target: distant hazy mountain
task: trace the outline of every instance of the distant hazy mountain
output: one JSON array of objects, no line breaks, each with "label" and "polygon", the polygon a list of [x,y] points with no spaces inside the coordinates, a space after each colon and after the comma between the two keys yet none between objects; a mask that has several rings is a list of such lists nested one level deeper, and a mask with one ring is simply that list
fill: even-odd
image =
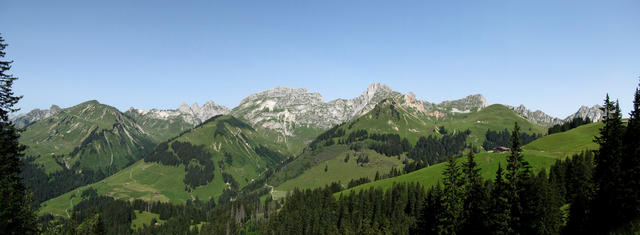
[{"label": "distant hazy mountain", "polygon": [[10,116],[9,120],[13,122],[16,128],[22,129],[36,122],[51,116],[55,114],[62,109],[56,105],[52,105],[49,109],[39,110],[41,109],[34,109],[27,113],[19,114],[15,116]]}]

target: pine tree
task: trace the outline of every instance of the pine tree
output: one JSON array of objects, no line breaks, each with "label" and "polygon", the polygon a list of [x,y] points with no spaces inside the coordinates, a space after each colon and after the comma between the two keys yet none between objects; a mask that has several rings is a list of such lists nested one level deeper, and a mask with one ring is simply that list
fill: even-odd
[{"label": "pine tree", "polygon": [[640,216],[640,92],[640,84],[638,89],[636,87],[632,109],[629,115],[629,120],[626,129],[624,133],[623,142],[622,178],[624,194],[621,202],[623,210],[623,215],[625,220],[631,220]]},{"label": "pine tree", "polygon": [[483,185],[483,181],[479,173],[479,169],[475,161],[475,157],[472,151],[470,151],[467,156],[467,161],[463,164],[464,182],[463,213],[461,234],[483,234],[487,233],[485,220],[486,218],[486,205],[487,197],[485,189]]},{"label": "pine tree", "polygon": [[462,184],[461,173],[455,158],[451,157],[448,162],[444,173],[444,188],[443,201],[444,213],[441,219],[441,223],[439,228],[439,233],[446,234],[456,234],[461,222],[462,212],[462,192],[461,188]]},{"label": "pine tree", "polygon": [[509,224],[510,213],[511,215],[510,208],[508,198],[509,194],[508,194],[507,190],[509,186],[504,180],[503,175],[503,168],[499,163],[498,169],[496,173],[496,177],[491,190],[490,203],[488,211],[488,224],[491,234],[497,234],[501,235],[508,234],[514,233]]},{"label": "pine tree", "polygon": [[[36,232],[35,217],[34,211],[31,207],[31,196],[19,177],[21,162],[20,158],[24,156],[22,152],[26,148],[18,142],[19,132],[8,119],[8,114],[19,110],[13,107],[21,98],[21,96],[15,96],[12,90],[13,83],[17,78],[6,73],[11,67],[12,61],[0,61],[0,232],[7,234],[28,234]],[[8,44],[4,44],[4,40],[0,35],[0,59],[5,56],[4,50]]]},{"label": "pine tree", "polygon": [[573,156],[570,160],[567,160],[567,199],[570,204],[568,221],[565,230],[565,234],[586,234],[590,230],[589,225],[590,205],[593,195],[593,186],[592,179],[593,161],[592,152],[588,151],[578,155]]},{"label": "pine tree", "polygon": [[519,232],[522,224],[521,218],[524,210],[521,194],[529,187],[531,173],[529,164],[524,159],[520,142],[520,128],[516,121],[511,137],[512,143],[511,152],[507,160],[507,172],[505,176],[508,186],[507,190],[508,196],[508,202],[510,206],[510,214],[509,225],[515,232]]},{"label": "pine tree", "polygon": [[621,172],[622,148],[622,139],[623,129],[620,110],[617,102],[611,102],[607,94],[603,108],[604,114],[604,125],[600,130],[600,135],[595,140],[600,146],[595,158],[596,165],[594,177],[597,190],[593,202],[593,215],[591,225],[595,225],[594,229],[601,233],[607,232],[620,225],[622,216],[620,205],[621,198],[623,194],[622,190],[624,186],[622,181]]},{"label": "pine tree", "polygon": [[562,220],[562,214],[560,207],[563,205],[553,187],[549,183],[545,169],[543,169],[536,177],[532,179],[532,185],[523,196],[527,200],[523,218],[522,230],[522,234],[559,234]]}]

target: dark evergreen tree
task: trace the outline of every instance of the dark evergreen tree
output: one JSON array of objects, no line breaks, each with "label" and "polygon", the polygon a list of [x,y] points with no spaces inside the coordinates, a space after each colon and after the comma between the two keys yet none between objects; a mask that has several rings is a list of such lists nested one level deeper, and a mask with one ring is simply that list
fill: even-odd
[{"label": "dark evergreen tree", "polygon": [[496,177],[490,192],[490,196],[488,214],[488,227],[492,234],[512,234],[513,232],[509,224],[511,211],[510,213],[509,196],[509,192],[507,191],[509,187],[508,183],[504,181],[503,167],[500,164],[496,173]]},{"label": "dark evergreen tree", "polygon": [[560,201],[560,197],[551,185],[549,184],[546,171],[544,169],[538,173],[537,177],[531,179],[532,181],[531,187],[527,188],[527,191],[522,195],[525,200],[523,200],[524,208],[522,219],[521,232],[523,234],[559,234],[562,223],[562,214],[560,207],[564,204]]},{"label": "dark evergreen tree", "polygon": [[622,182],[622,171],[621,167],[622,155],[622,139],[623,129],[620,110],[617,102],[611,102],[607,94],[603,108],[604,114],[604,125],[600,130],[600,135],[595,140],[600,146],[595,157],[596,166],[594,174],[596,189],[596,194],[593,201],[592,225],[594,230],[600,233],[605,233],[621,225],[623,216],[620,202],[622,201],[624,182]]},{"label": "dark evergreen tree", "polygon": [[[20,144],[18,140],[20,136],[19,131],[15,128],[13,123],[8,120],[9,113],[19,110],[13,106],[23,97],[14,95],[12,88],[13,82],[18,78],[6,73],[10,70],[12,61],[0,61],[0,232],[7,234],[30,234],[36,232],[36,221],[34,210],[31,206],[31,197],[29,192],[22,182],[19,176],[21,164],[21,158],[26,147]],[[0,58],[4,58],[5,54],[4,50],[8,44],[4,44],[4,39],[0,35]]]},{"label": "dark evergreen tree", "polygon": [[464,182],[464,191],[463,208],[461,234],[484,234],[488,233],[486,219],[486,205],[488,197],[483,182],[484,181],[479,173],[480,170],[475,161],[475,157],[472,151],[470,151],[467,156],[467,161],[463,164]]},{"label": "dark evergreen tree", "polygon": [[590,203],[594,193],[592,177],[593,165],[593,159],[592,152],[588,151],[574,156],[564,162],[566,175],[566,201],[570,204],[568,221],[565,230],[565,234],[585,234],[591,231],[589,227]]},{"label": "dark evergreen tree", "polygon": [[511,137],[512,141],[511,152],[507,160],[506,174],[506,178],[508,185],[507,191],[508,193],[508,200],[510,207],[510,213],[509,226],[517,233],[518,233],[522,224],[521,217],[525,208],[523,208],[523,203],[521,195],[526,190],[530,183],[530,167],[527,161],[524,160],[521,144],[519,139],[520,135],[519,133],[520,129],[516,121]]},{"label": "dark evergreen tree", "polygon": [[[498,131],[488,130],[485,135],[485,140],[482,145],[483,148],[488,151],[496,147],[505,147],[511,144],[511,133],[506,128],[502,131]],[[525,145],[541,137],[543,135],[532,133],[533,134],[523,133],[519,133],[519,139],[522,145]]]},{"label": "dark evergreen tree", "polygon": [[458,232],[461,224],[463,207],[462,202],[463,195],[462,186],[463,182],[461,173],[455,158],[451,157],[447,163],[447,167],[443,173],[444,178],[443,185],[444,183],[443,203],[444,213],[440,219],[441,221],[438,232],[442,234],[454,234]]},{"label": "dark evergreen tree", "polygon": [[640,217],[640,91],[637,87],[634,94],[634,99],[632,109],[629,115],[629,118],[623,139],[623,156],[621,168],[622,172],[622,179],[623,197],[621,203],[623,219],[629,221],[634,219]]}]

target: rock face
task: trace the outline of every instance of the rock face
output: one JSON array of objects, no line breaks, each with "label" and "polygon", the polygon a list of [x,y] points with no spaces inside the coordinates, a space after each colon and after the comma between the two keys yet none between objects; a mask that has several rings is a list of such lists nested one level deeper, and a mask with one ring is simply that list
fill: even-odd
[{"label": "rock face", "polygon": [[488,106],[486,99],[480,93],[475,95],[470,95],[462,99],[450,101],[444,101],[436,106],[436,108],[447,110],[449,110],[454,113],[467,113],[473,111],[477,111],[483,108]]},{"label": "rock face", "polygon": [[39,110],[41,109],[35,109],[25,114],[21,114],[14,116],[10,116],[9,120],[13,122],[16,128],[22,129],[36,122],[46,118],[50,117],[59,112],[62,109],[56,105],[52,105],[49,109]]},{"label": "rock face", "polygon": [[473,95],[459,100],[442,102],[438,104],[417,100],[413,92],[405,95],[393,90],[385,84],[373,83],[360,96],[350,99],[338,99],[325,103],[319,93],[310,93],[305,89],[298,89],[283,87],[279,87],[251,95],[241,101],[239,106],[233,109],[230,114],[238,118],[245,120],[256,127],[274,130],[286,136],[294,136],[295,128],[304,127],[318,129],[327,129],[338,124],[349,121],[368,112],[384,99],[391,98],[398,100],[400,104],[414,111],[430,116],[439,117],[458,112],[470,112],[479,110],[487,106],[486,101],[482,95]]},{"label": "rock face", "polygon": [[507,106],[513,110],[521,116],[527,119],[536,124],[544,126],[551,126],[564,123],[570,121],[576,117],[584,119],[584,118],[588,117],[594,122],[601,121],[604,115],[599,105],[595,105],[591,107],[581,106],[577,112],[563,119],[552,117],[539,110],[533,111],[528,109],[523,105],[517,106],[519,107]]},{"label": "rock face", "polygon": [[320,129],[326,129],[338,124],[345,122],[372,109],[379,102],[386,98],[399,94],[383,84],[371,84],[367,90],[361,96],[351,99],[337,99],[327,103],[323,102],[322,97],[319,93],[310,93],[305,89],[299,89],[283,87],[278,87],[258,93],[253,94],[242,100],[240,105],[232,110],[230,114],[236,117],[247,121],[253,125],[258,127],[275,130],[281,133],[289,136],[293,135],[292,129],[301,126]]},{"label": "rock face", "polygon": [[593,121],[593,122],[597,122],[602,120],[604,115],[604,112],[600,109],[603,108],[599,105],[595,105],[591,107],[583,106],[581,106],[577,112],[573,114],[568,116],[564,121],[569,121],[577,117],[577,118],[581,118],[583,119],[587,117]]},{"label": "rock face", "polygon": [[515,107],[511,106],[507,106],[511,109],[526,119],[527,119],[536,124],[544,126],[551,126],[559,124],[563,124],[564,120],[558,118],[552,117],[541,111],[540,110],[532,111],[528,109],[523,105],[522,105]]},{"label": "rock face", "polygon": [[196,125],[201,123],[212,117],[229,113],[229,109],[227,107],[216,104],[212,101],[208,101],[201,107],[196,103],[190,106],[183,102],[176,110],[162,110],[154,109],[148,110],[136,109],[132,107],[126,113],[137,118],[135,119],[148,118],[169,121],[171,120],[176,121],[182,121],[192,125]]}]

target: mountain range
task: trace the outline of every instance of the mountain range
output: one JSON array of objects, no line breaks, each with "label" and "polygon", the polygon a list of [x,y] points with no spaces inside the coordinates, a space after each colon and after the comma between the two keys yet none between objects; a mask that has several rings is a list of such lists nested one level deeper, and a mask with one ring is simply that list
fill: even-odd
[{"label": "mountain range", "polygon": [[[101,172],[73,186],[79,186],[104,178],[101,183],[92,184],[100,193],[118,198],[142,199],[149,198],[180,203],[195,197],[227,200],[248,188],[259,189],[267,184],[277,191],[288,191],[295,187],[310,188],[337,181],[344,182],[407,166],[410,162],[425,161],[429,164],[435,164],[465,149],[476,149],[483,145],[488,131],[500,131],[513,128],[513,122],[519,122],[524,133],[532,135],[546,134],[546,127],[562,123],[575,117],[588,117],[597,122],[603,115],[597,106],[590,108],[583,106],[574,114],[563,120],[551,117],[541,111],[532,112],[523,106],[514,107],[497,104],[489,105],[483,95],[475,94],[456,100],[434,103],[417,99],[414,93],[402,94],[383,84],[373,83],[359,96],[349,99],[340,99],[324,102],[320,94],[301,89],[278,87],[251,95],[242,100],[237,107],[230,109],[210,101],[201,106],[196,103],[190,106],[184,103],[174,110],[146,110],[131,108],[124,112],[96,101],[89,101],[64,109],[54,106],[47,110],[36,110],[10,118],[24,128],[20,141],[28,147],[26,155],[33,157],[34,168],[54,178],[65,172],[73,172],[76,176],[66,177],[84,177],[84,171]],[[323,169],[329,167],[341,173],[320,178]],[[451,145],[445,149],[430,153],[427,146]],[[36,199],[43,201],[55,195],[50,193]],[[358,156],[358,162],[346,156]],[[149,179],[148,174],[157,175]]]},{"label": "mountain range", "polygon": [[[313,129],[326,129],[338,124],[346,122],[373,109],[377,103],[384,99],[399,96],[404,96],[404,104],[418,111],[433,117],[439,118],[449,114],[470,112],[488,106],[486,99],[480,94],[468,96],[462,99],[442,102],[437,104],[426,101],[418,100],[412,92],[403,95],[384,84],[372,83],[360,96],[350,99],[338,99],[323,103],[322,95],[318,93],[311,93],[302,88],[289,88],[281,86],[251,95],[242,100],[238,106],[232,109],[209,101],[200,107],[196,102],[190,106],[183,102],[177,109],[169,110],[152,109],[148,110],[137,109],[133,107],[126,111],[126,115],[148,120],[161,120],[196,125],[216,115],[230,114],[238,118],[245,120],[255,126],[272,130],[284,136],[296,136],[294,128],[305,127]],[[591,107],[581,106],[578,111],[564,119],[553,117],[539,110],[531,111],[523,105],[517,106],[507,106],[523,117],[537,124],[548,126],[562,123],[576,117],[583,118],[588,117],[595,122],[601,120],[602,116],[599,104]],[[35,109],[29,112],[11,116],[10,120],[14,122],[18,128],[23,128],[40,120],[50,117],[62,109],[56,105],[52,105],[50,109]]]}]

